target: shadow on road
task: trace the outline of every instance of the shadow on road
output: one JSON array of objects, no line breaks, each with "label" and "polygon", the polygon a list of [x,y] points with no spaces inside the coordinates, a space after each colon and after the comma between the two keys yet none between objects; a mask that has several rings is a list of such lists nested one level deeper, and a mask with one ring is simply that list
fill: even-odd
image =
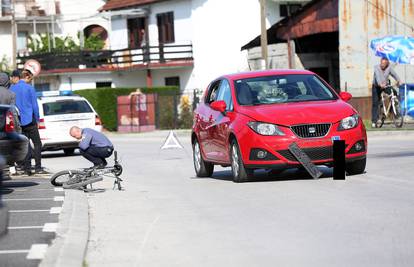
[{"label": "shadow on road", "polygon": [[9,194],[13,192],[15,190],[12,188],[17,188],[30,187],[34,186],[39,185],[39,184],[35,182],[21,181],[5,180],[7,181],[3,181],[2,188],[0,189],[1,191],[1,195]]},{"label": "shadow on road", "polygon": [[80,156],[82,155],[78,152],[76,152],[72,155],[67,155],[62,152],[49,152],[45,153],[42,153],[42,158],[54,158],[71,157]]},{"label": "shadow on road", "polygon": [[[290,169],[278,172],[270,172],[263,170],[256,170],[253,177],[251,178],[249,182],[276,182],[296,180],[308,180],[313,179],[306,170],[296,168]],[[215,171],[211,179],[221,180],[226,181],[233,181],[232,173],[231,170],[225,171]],[[333,169],[325,167],[320,167],[318,168],[323,174],[319,179],[326,178],[333,178]]]}]

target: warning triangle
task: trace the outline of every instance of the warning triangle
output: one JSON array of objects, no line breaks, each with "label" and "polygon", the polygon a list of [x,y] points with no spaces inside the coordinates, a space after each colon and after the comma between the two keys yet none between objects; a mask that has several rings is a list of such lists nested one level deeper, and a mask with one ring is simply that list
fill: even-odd
[{"label": "warning triangle", "polygon": [[171,149],[178,148],[182,149],[184,148],[178,140],[178,139],[173,131],[170,131],[169,134],[161,148],[162,149]]}]

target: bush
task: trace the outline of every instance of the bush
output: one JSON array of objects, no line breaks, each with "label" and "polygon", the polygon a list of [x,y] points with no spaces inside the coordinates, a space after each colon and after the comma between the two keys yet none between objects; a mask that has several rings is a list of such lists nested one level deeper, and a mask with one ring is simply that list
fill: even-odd
[{"label": "bush", "polygon": [[[116,131],[117,127],[117,96],[128,95],[132,92],[136,92],[136,88],[100,88],[98,89],[92,89],[78,90],[74,92],[74,93],[84,97],[89,101],[99,115],[105,128],[111,131]],[[150,88],[140,88],[142,93],[156,93],[160,96],[159,99],[160,103],[159,104],[162,108],[159,113],[159,119],[160,123],[164,121],[168,124],[169,114],[173,115],[172,106],[167,105],[163,105],[161,99],[165,96],[172,96],[178,94],[179,90],[177,87],[152,87]]]},{"label": "bush", "polygon": [[184,129],[188,129],[192,127],[193,121],[193,115],[191,110],[192,106],[192,105],[188,96],[185,95],[181,97],[180,108],[180,119],[179,124],[180,122],[180,128]]}]

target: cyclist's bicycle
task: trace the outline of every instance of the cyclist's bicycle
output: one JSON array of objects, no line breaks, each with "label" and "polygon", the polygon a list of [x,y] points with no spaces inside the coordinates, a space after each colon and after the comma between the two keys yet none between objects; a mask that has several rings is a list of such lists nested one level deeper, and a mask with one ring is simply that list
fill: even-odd
[{"label": "cyclist's bicycle", "polygon": [[105,167],[101,169],[91,168],[82,169],[66,170],[58,172],[53,175],[50,180],[53,186],[62,186],[66,189],[86,189],[87,185],[91,185],[96,182],[103,180],[103,177],[111,177],[115,178],[114,183],[114,190],[117,186],[118,190],[122,189],[121,185],[122,179],[119,177],[122,173],[123,169],[118,161],[117,154],[117,151],[114,152],[114,166]]},{"label": "cyclist's bicycle", "polygon": [[376,127],[379,128],[383,126],[385,119],[390,118],[395,126],[395,127],[400,128],[403,126],[403,117],[401,113],[401,108],[399,100],[395,90],[392,86],[386,86],[381,93],[381,100],[379,106],[379,119],[376,123]]}]

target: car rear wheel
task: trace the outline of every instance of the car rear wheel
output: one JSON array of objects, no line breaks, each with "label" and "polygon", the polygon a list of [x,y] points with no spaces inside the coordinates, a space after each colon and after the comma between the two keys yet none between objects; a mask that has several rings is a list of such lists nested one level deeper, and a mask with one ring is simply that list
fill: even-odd
[{"label": "car rear wheel", "polygon": [[195,140],[193,144],[193,159],[194,167],[197,177],[211,177],[213,173],[214,169],[214,164],[207,162],[205,162],[203,158],[198,140]]},{"label": "car rear wheel", "polygon": [[346,164],[346,171],[348,175],[355,175],[364,173],[366,165],[366,158],[358,160]]},{"label": "car rear wheel", "polygon": [[249,181],[250,176],[254,175],[253,174],[253,169],[251,169],[245,168],[238,145],[236,140],[233,140],[231,144],[230,152],[231,158],[231,165],[233,176],[233,181],[238,183],[242,182],[246,182]]},{"label": "car rear wheel", "polygon": [[64,154],[67,156],[72,156],[74,153],[75,149],[73,148],[66,148],[68,149],[64,149]]}]

